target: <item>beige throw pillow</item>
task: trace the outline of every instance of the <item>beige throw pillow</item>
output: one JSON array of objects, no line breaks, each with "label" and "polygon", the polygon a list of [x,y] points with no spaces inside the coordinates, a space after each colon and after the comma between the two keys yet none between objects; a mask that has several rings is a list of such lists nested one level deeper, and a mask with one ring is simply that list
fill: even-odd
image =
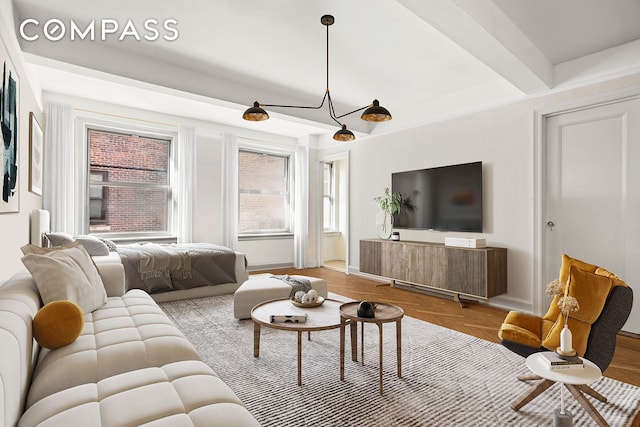
[{"label": "beige throw pillow", "polygon": [[80,306],[85,314],[93,311],[103,305],[107,298],[103,283],[93,262],[85,249],[78,241],[68,246],[39,253],[30,252],[26,247],[22,249],[26,254],[21,260],[30,272],[37,286],[44,304],[59,300],[71,300]]}]

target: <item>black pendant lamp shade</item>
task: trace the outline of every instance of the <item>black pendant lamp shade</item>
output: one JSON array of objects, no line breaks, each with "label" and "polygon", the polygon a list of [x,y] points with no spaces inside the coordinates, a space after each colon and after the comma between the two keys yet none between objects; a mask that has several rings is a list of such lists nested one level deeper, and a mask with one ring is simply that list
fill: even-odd
[{"label": "black pendant lamp shade", "polygon": [[387,121],[392,119],[390,112],[385,108],[379,105],[379,100],[375,99],[370,107],[369,107],[362,113],[361,118],[366,121],[377,122]]},{"label": "black pendant lamp shade", "polygon": [[250,121],[263,121],[268,119],[269,117],[268,113],[263,109],[262,109],[257,101],[255,101],[252,107],[248,108],[243,114],[243,119]]},{"label": "black pendant lamp shade", "polygon": [[343,124],[340,130],[339,130],[334,134],[333,139],[337,141],[344,142],[355,140],[355,136],[351,131],[347,129],[345,124]]},{"label": "black pendant lamp shade", "polygon": [[250,121],[261,121],[269,119],[269,115],[262,107],[294,108],[311,109],[319,109],[323,107],[326,101],[328,105],[330,118],[342,128],[334,134],[333,139],[337,141],[351,141],[355,139],[355,135],[339,119],[357,112],[364,110],[361,116],[362,120],[373,122],[379,122],[391,120],[392,116],[387,109],[379,105],[379,101],[375,99],[372,104],[357,109],[341,115],[336,115],[330,93],[329,86],[329,28],[334,22],[334,17],[330,15],[322,15],[321,22],[326,28],[326,88],[324,96],[319,106],[302,106],[271,104],[261,104],[257,101],[243,113],[243,119]]}]

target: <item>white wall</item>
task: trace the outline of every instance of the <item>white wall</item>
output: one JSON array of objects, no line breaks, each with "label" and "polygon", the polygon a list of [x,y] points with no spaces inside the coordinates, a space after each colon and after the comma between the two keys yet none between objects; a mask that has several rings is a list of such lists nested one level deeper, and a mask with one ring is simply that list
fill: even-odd
[{"label": "white wall", "polygon": [[[491,301],[511,308],[532,309],[533,292],[547,284],[533,283],[535,251],[534,224],[534,133],[534,117],[536,110],[559,110],[568,102],[575,103],[609,91],[616,91],[640,84],[639,74],[580,88],[548,95],[390,134],[366,138],[352,144],[350,172],[351,185],[350,192],[350,270],[357,273],[359,262],[359,240],[376,237],[375,216],[377,211],[372,199],[390,185],[392,172],[482,160],[484,167],[484,200],[485,232],[469,236],[486,238],[488,245],[508,248],[508,293]],[[453,233],[400,230],[402,240],[442,242],[446,236],[466,236],[466,233]]]},{"label": "white wall", "polygon": [[[22,254],[19,248],[29,242],[29,224],[31,210],[42,208],[42,197],[28,191],[29,172],[29,113],[33,111],[42,128],[46,132],[44,119],[41,106],[28,77],[24,60],[13,31],[13,9],[11,1],[3,0],[0,3],[0,44],[2,44],[0,51],[6,51],[19,76],[19,98],[18,102],[19,114],[19,123],[18,136],[19,140],[18,157],[18,163],[19,213],[0,213],[0,284],[16,272],[24,269],[20,260]],[[0,58],[2,62],[5,58]]]}]

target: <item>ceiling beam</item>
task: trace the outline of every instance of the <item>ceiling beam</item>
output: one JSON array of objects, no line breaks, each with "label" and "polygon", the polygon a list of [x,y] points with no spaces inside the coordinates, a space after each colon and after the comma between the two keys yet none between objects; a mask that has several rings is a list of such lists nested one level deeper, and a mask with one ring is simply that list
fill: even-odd
[{"label": "ceiling beam", "polygon": [[534,93],[551,88],[553,84],[553,65],[542,53],[491,0],[437,0],[433,1],[415,0],[398,0],[398,2],[471,54],[526,94]]}]

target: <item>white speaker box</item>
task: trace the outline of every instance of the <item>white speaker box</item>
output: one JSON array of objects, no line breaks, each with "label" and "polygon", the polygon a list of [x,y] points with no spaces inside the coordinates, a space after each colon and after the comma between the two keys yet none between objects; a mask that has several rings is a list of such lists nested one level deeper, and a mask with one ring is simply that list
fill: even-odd
[{"label": "white speaker box", "polygon": [[482,248],[486,247],[486,239],[467,238],[445,237],[445,246],[459,247],[470,248]]}]

